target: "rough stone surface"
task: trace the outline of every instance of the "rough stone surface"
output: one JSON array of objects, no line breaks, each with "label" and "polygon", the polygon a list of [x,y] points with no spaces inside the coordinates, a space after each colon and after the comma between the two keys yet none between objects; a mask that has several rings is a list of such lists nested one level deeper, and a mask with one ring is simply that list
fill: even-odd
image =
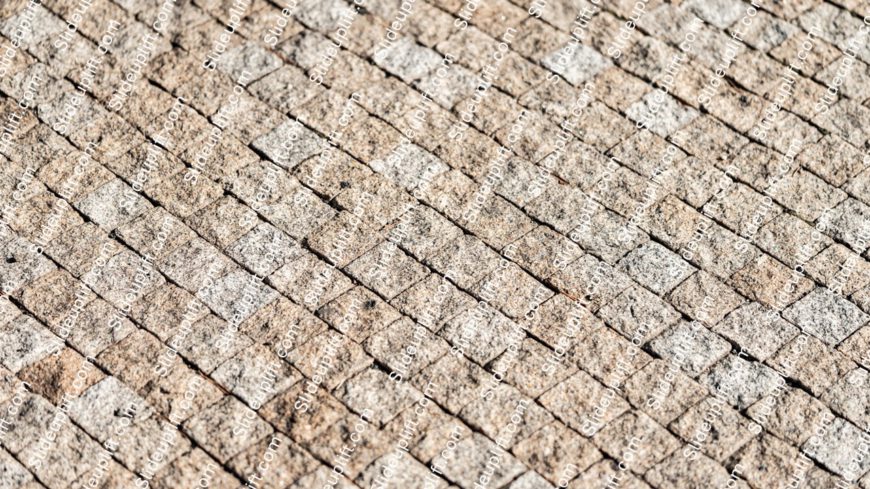
[{"label": "rough stone surface", "polygon": [[443,489],[587,489],[602,487],[672,489],[785,487],[798,474],[808,489],[840,487],[842,479],[870,489],[870,457],[853,466],[853,454],[866,452],[870,415],[870,60],[865,3],[857,0],[764,2],[758,9],[744,0],[617,1],[443,0],[92,2],[14,0],[0,3],[0,340],[0,488],[145,487],[208,487]]}]

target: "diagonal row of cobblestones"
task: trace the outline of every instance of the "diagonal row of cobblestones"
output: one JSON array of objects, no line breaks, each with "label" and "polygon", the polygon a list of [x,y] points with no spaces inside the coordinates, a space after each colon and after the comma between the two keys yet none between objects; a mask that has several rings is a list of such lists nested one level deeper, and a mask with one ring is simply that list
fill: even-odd
[{"label": "diagonal row of cobblestones", "polygon": [[0,488],[158,487],[385,488],[870,488],[870,3],[857,1],[343,0],[11,0],[0,5],[0,284]]}]

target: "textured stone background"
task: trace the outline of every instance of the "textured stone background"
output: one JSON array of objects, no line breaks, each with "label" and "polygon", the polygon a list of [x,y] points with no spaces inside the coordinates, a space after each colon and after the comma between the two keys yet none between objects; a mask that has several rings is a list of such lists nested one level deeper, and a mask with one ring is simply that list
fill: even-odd
[{"label": "textured stone background", "polygon": [[[339,488],[372,488],[403,438],[410,442],[388,487],[586,488],[719,488],[840,487],[870,488],[870,264],[870,47],[864,25],[870,3],[853,0],[763,0],[748,29],[740,26],[750,4],[735,0],[648,1],[618,60],[609,51],[637,9],[633,1],[481,0],[464,29],[456,26],[466,1],[417,0],[391,48],[378,47],[402,6],[397,0],[367,0],[351,15],[344,0],[250,2],[213,71],[202,66],[234,16],[232,0],[179,0],[164,19],[159,0],[28,1],[0,1],[0,55],[19,45],[1,71],[0,112],[8,140],[0,152],[1,260],[0,335],[0,488],[159,487],[324,488],[346,446]],[[757,131],[789,64],[801,58],[790,95],[765,136]],[[716,94],[698,99],[719,66],[727,68]],[[489,481],[486,466],[498,440],[507,448]],[[569,41],[583,10],[592,13],[578,46]],[[127,76],[135,80],[124,103],[111,102]],[[683,60],[672,84],[663,79],[673,58]],[[817,109],[830,83],[839,86],[823,112]],[[293,407],[315,385],[308,412]],[[658,409],[647,402],[657,389],[666,389]],[[475,99],[481,75],[493,84]],[[838,70],[854,58],[849,74],[837,82]],[[418,125],[413,111],[432,98]],[[745,42],[727,55],[735,31]],[[697,432],[708,435],[689,459]],[[154,43],[135,64],[146,38]],[[589,428],[598,406],[601,425]]]}]

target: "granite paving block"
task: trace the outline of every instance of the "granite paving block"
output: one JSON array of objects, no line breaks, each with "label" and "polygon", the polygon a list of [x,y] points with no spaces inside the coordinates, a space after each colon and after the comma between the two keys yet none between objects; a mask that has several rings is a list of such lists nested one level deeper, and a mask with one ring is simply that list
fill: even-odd
[{"label": "granite paving block", "polygon": [[[14,2],[0,6],[0,488],[179,487],[525,489],[775,487],[798,479],[808,488],[870,487],[870,466],[852,456],[867,451],[870,351],[870,108],[867,4],[858,0],[752,3],[747,1],[399,0]],[[130,402],[142,408],[131,421],[123,414]]]}]

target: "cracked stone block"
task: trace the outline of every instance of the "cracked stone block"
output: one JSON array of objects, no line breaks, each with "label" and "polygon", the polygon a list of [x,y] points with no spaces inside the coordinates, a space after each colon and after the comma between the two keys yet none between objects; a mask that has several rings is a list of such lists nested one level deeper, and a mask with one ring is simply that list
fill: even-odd
[{"label": "cracked stone block", "polygon": [[781,310],[796,303],[797,300],[813,288],[812,281],[800,275],[796,277],[793,269],[764,253],[756,257],[746,266],[734,274],[730,281],[737,291],[752,300],[760,302],[769,307]]},{"label": "cracked stone block", "polygon": [[479,297],[486,297],[486,292],[494,289],[498,291],[493,298],[487,300],[491,305],[503,312],[508,316],[516,320],[535,309],[542,303],[554,295],[552,291],[512,262],[505,266],[500,265],[490,274],[482,279],[470,292]]},{"label": "cracked stone block", "polygon": [[[604,326],[604,322],[592,314],[588,309],[578,302],[573,301],[565,295],[559,294],[541,305],[535,312],[532,318],[523,318],[521,323],[526,330],[554,349],[559,348],[565,352],[571,352],[575,344],[590,333]],[[575,350],[571,356],[576,356]]]},{"label": "cracked stone block", "polygon": [[852,303],[825,288],[817,288],[808,294],[783,312],[783,317],[796,325],[806,332],[812,334],[831,346],[835,346],[867,322],[870,317]]}]

